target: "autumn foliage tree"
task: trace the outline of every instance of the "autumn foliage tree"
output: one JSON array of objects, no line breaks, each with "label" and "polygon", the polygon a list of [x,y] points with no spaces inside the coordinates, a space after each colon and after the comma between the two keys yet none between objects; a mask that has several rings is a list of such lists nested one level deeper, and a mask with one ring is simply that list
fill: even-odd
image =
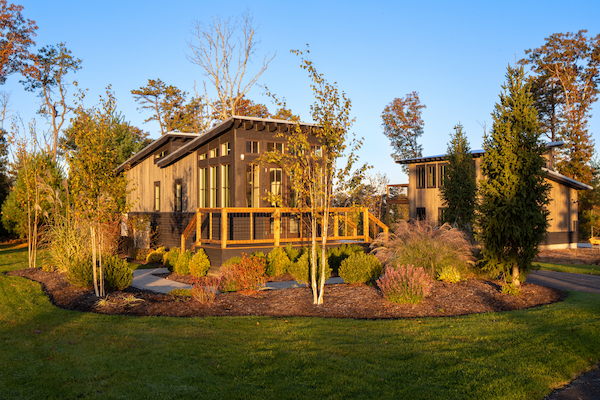
[{"label": "autumn foliage tree", "polygon": [[0,0],[0,84],[4,84],[8,75],[21,70],[29,55],[28,48],[36,43],[32,40],[36,35],[37,26],[34,21],[24,18],[21,13],[23,6],[12,4],[8,4],[6,0]]},{"label": "autumn foliage tree", "polygon": [[[424,123],[422,119],[422,109],[427,107],[421,103],[417,92],[408,93],[404,98],[396,98],[389,104],[385,108],[382,114],[384,134],[389,138],[393,149],[392,157],[397,160],[419,157],[422,156],[422,145],[418,144],[418,139],[423,135]],[[408,165],[401,166],[405,172],[408,172]]]},{"label": "autumn foliage tree", "polygon": [[528,57],[520,62],[530,66],[536,104],[541,116],[542,128],[551,140],[564,140],[566,145],[559,152],[556,167],[559,172],[569,177],[588,184],[591,183],[593,173],[590,161],[594,153],[594,144],[588,129],[588,122],[591,115],[592,104],[597,100],[600,80],[600,35],[588,38],[585,34],[587,30],[581,30],[576,33],[557,33],[549,36],[542,47],[526,50]]}]

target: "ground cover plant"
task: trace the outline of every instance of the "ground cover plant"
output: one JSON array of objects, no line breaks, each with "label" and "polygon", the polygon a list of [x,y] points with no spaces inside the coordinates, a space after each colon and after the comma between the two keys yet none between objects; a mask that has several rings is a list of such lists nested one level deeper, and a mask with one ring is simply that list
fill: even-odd
[{"label": "ground cover plant", "polygon": [[367,321],[350,319],[242,317],[167,318],[103,315],[63,310],[52,305],[39,284],[20,277],[6,276],[5,272],[27,267],[26,249],[0,248],[0,350],[3,361],[0,365],[0,394],[6,398],[191,398],[280,398],[291,392],[301,398],[348,398],[541,399],[554,387],[570,380],[577,374],[597,363],[600,352],[600,319],[600,295],[573,293],[563,302],[531,309],[501,313],[489,313],[449,318],[422,318]]}]

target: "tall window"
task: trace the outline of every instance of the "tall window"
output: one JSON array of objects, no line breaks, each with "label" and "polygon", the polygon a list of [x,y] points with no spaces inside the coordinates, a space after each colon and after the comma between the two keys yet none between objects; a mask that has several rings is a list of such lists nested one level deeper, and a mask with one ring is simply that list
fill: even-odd
[{"label": "tall window", "polygon": [[251,153],[258,154],[259,152],[259,142],[257,141],[246,141],[246,153]]},{"label": "tall window", "polygon": [[260,170],[258,165],[247,164],[246,169],[246,207],[259,207],[259,172]]},{"label": "tall window", "polygon": [[283,143],[267,142],[267,151],[270,152],[274,152],[283,153]]},{"label": "tall window", "polygon": [[230,165],[226,164],[221,166],[221,187],[222,185],[221,194],[221,207],[231,207],[230,192]]},{"label": "tall window", "polygon": [[214,208],[218,207],[218,197],[219,183],[218,174],[219,166],[214,166],[210,168],[210,195],[209,193],[210,199],[210,208]]},{"label": "tall window", "polygon": [[199,161],[204,160],[206,159],[207,153],[203,153],[198,155],[198,159]]},{"label": "tall window", "polygon": [[218,148],[214,148],[209,150],[209,158],[214,158],[218,157]]},{"label": "tall window", "polygon": [[425,186],[425,166],[423,165],[416,167],[417,181],[417,188],[424,188]]},{"label": "tall window", "polygon": [[154,210],[155,212],[159,212],[160,210],[160,182],[155,182],[154,185]]},{"label": "tall window", "polygon": [[427,187],[430,188],[435,188],[436,186],[436,172],[437,166],[434,164],[430,165],[427,165]]},{"label": "tall window", "polygon": [[446,172],[447,164],[440,164],[439,167],[439,186],[440,188],[444,186],[444,182],[446,178]]},{"label": "tall window", "polygon": [[[282,168],[270,168],[269,172],[270,190],[272,196],[278,196],[279,199],[281,199],[282,191]],[[278,204],[274,201],[272,201],[270,206],[275,206]]]},{"label": "tall window", "polygon": [[230,143],[228,142],[221,144],[221,156],[225,156],[230,154]]},{"label": "tall window", "polygon": [[199,201],[198,203],[200,208],[208,207],[208,168],[199,168]]},{"label": "tall window", "polygon": [[181,212],[182,210],[182,184],[180,180],[175,181],[175,211],[177,212]]}]

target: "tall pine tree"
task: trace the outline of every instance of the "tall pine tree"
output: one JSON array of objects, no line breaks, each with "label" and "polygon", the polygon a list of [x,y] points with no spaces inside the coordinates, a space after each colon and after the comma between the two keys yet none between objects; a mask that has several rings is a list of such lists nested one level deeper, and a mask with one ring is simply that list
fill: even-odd
[{"label": "tall pine tree", "polygon": [[538,251],[538,246],[546,235],[548,212],[543,207],[549,203],[550,186],[545,180],[545,174],[542,170],[546,148],[542,141],[535,106],[524,76],[523,68],[514,69],[508,66],[507,81],[502,87],[503,91],[493,113],[493,127],[489,135],[485,134],[484,141],[485,153],[482,160],[481,169],[483,176],[480,186],[481,203],[480,207],[479,234],[484,246],[484,260],[486,269],[494,273],[504,272],[505,277],[512,274],[512,282],[516,287],[520,286],[520,281],[531,268],[532,262]]},{"label": "tall pine tree", "polygon": [[473,160],[468,141],[462,125],[460,124],[454,127],[455,133],[451,135],[446,157],[448,163],[445,168],[445,173],[442,177],[444,185],[440,187],[441,196],[446,209],[442,216],[441,222],[447,222],[454,225],[455,223],[462,230],[466,230],[471,231],[477,199],[477,188],[473,164]]}]

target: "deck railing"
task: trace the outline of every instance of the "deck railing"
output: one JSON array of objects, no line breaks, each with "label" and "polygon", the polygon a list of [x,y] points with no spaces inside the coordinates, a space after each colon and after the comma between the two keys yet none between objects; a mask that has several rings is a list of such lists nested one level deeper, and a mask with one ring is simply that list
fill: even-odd
[{"label": "deck railing", "polygon": [[[272,244],[277,247],[283,243],[294,242],[309,242],[311,238],[310,230],[311,224],[311,210],[295,208],[198,208],[194,216],[181,235],[181,252],[185,251],[186,242],[195,230],[195,237],[194,246],[198,247],[204,244],[218,246],[223,249],[235,245]],[[388,232],[388,227],[369,212],[367,208],[331,208],[329,212],[328,238],[335,241],[345,240],[369,242],[381,232]],[[322,240],[323,226],[321,220],[317,220],[318,240]]]},{"label": "deck railing", "polygon": [[387,186],[387,204],[408,204],[409,201],[408,184],[391,184]]}]

